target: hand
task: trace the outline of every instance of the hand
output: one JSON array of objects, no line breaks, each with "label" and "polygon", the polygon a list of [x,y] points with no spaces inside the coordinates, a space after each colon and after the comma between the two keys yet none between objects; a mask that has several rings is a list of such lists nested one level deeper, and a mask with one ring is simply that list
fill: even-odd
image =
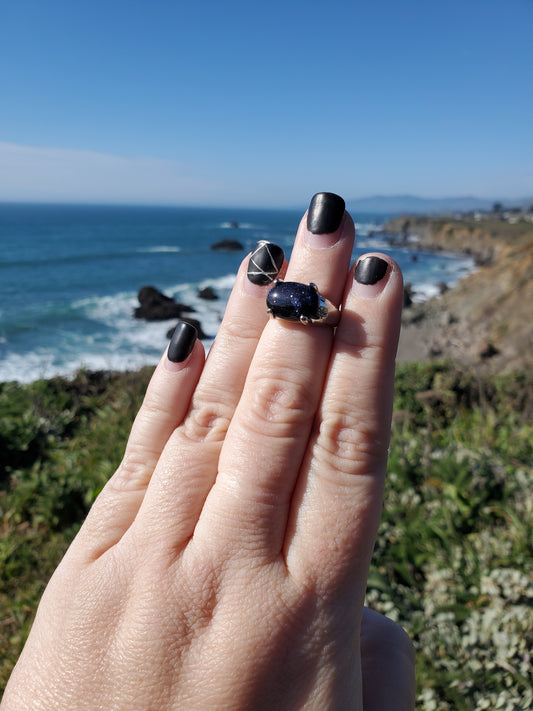
[{"label": "hand", "polygon": [[[326,709],[382,711],[414,708],[413,651],[407,636],[391,622],[363,608],[367,575],[380,516],[390,428],[395,359],[402,300],[402,279],[397,265],[386,255],[365,256],[349,271],[355,229],[340,197],[319,193],[301,224],[288,268],[278,247],[264,244],[241,265],[222,325],[207,360],[192,328],[181,324],[156,370],[130,436],[123,461],[106,486],[45,591],[30,635],[6,690],[1,709],[123,710]],[[279,266],[287,281],[317,284],[322,295],[342,308],[338,328],[268,319],[264,300]]]}]

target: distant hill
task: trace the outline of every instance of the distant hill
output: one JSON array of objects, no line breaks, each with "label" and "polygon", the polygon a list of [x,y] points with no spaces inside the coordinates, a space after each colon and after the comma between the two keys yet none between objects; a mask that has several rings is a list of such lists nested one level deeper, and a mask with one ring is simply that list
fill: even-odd
[{"label": "distant hill", "polygon": [[347,200],[347,208],[354,213],[366,212],[392,214],[401,214],[405,213],[416,214],[446,214],[460,212],[468,212],[476,210],[490,211],[496,202],[500,202],[506,207],[521,207],[533,204],[533,198],[527,199],[519,199],[515,201],[480,198],[472,196],[443,198],[425,198],[409,195],[379,196]]}]

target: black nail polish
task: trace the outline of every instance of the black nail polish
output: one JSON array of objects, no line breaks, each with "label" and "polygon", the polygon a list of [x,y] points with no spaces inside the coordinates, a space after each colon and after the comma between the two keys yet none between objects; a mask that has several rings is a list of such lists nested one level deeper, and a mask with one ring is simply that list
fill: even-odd
[{"label": "black nail polish", "polygon": [[247,275],[248,279],[253,283],[259,285],[266,285],[274,281],[278,274],[284,262],[284,252],[282,248],[275,244],[267,241],[259,241],[252,253],[248,264]]},{"label": "black nail polish", "polygon": [[314,194],[308,212],[307,223],[307,227],[310,232],[314,234],[330,234],[336,231],[340,226],[345,210],[345,201],[339,196],[335,194],[326,192]]},{"label": "black nail polish", "polygon": [[385,276],[389,264],[384,260],[378,257],[371,256],[360,260],[359,261],[356,266],[354,274],[354,279],[361,284],[372,285],[378,282]]},{"label": "black nail polish", "polygon": [[195,327],[184,321],[180,321],[177,325],[170,341],[167,354],[168,359],[172,362],[179,363],[185,361],[192,351],[197,337],[197,331]]}]

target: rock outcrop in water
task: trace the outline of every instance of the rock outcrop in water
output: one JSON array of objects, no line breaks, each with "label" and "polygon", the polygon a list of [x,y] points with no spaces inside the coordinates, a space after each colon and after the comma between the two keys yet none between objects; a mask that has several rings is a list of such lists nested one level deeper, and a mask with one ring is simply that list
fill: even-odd
[{"label": "rock outcrop in water", "polygon": [[[146,321],[167,321],[170,319],[185,321],[195,327],[198,332],[198,338],[202,339],[207,337],[202,328],[202,324],[198,320],[188,315],[194,313],[194,309],[186,304],[181,304],[177,301],[169,296],[167,296],[153,286],[144,286],[139,290],[138,297],[140,304],[133,313],[136,318],[140,318]],[[167,332],[167,337],[172,338],[175,326]]]},{"label": "rock outcrop in water", "polygon": [[144,286],[139,290],[138,295],[140,306],[134,310],[134,314],[135,318],[151,321],[155,321],[181,318],[183,313],[191,313],[195,310],[188,305],[177,302],[172,298],[167,296],[153,286]]},{"label": "rock outcrop in water", "polygon": [[[149,321],[160,321],[172,319],[184,321],[194,326],[198,333],[199,339],[204,339],[208,337],[203,330],[200,321],[188,315],[194,313],[194,309],[190,306],[186,304],[180,303],[167,296],[153,286],[143,286],[138,293],[138,298],[141,305],[134,310],[134,318],[143,319]],[[175,326],[167,332],[167,337],[171,339]]]},{"label": "rock outcrop in water", "polygon": [[220,298],[212,286],[208,286],[203,288],[198,291],[198,297],[205,300],[217,300]]},{"label": "rock outcrop in water", "polygon": [[211,245],[211,250],[218,251],[244,251],[244,246],[240,241],[233,239],[224,239]]}]

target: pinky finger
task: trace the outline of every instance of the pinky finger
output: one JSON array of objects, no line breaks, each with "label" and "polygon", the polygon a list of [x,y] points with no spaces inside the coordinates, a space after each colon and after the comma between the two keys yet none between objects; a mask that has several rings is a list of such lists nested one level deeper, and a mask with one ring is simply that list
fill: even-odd
[{"label": "pinky finger", "polygon": [[188,410],[191,398],[203,368],[205,357],[203,346],[197,339],[196,328],[181,320],[177,326],[168,348],[154,372],[141,407],[134,422],[122,462],[95,502],[73,546],[86,560],[94,560],[119,541],[131,524],[137,514],[154,469],[171,434],[182,422]]},{"label": "pinky finger", "polygon": [[363,706],[366,711],[412,711],[415,707],[415,653],[413,644],[402,628],[391,620],[366,607],[365,606],[362,617],[360,643],[363,685]]}]

